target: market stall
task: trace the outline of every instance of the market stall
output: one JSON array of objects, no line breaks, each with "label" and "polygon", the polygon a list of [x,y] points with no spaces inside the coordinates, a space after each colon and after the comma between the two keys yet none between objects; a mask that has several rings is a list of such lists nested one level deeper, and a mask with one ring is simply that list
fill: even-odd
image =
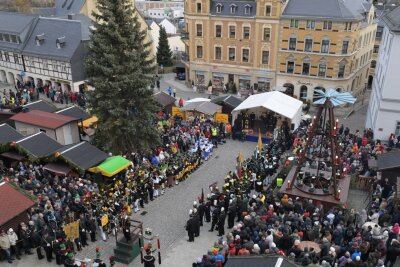
[{"label": "market stall", "polygon": [[205,120],[209,119],[213,120],[216,113],[222,113],[222,106],[217,105],[208,101],[206,101],[200,102],[202,101],[194,102],[190,102],[189,103],[190,99],[185,106],[181,108],[181,111],[185,112],[185,116],[187,120],[194,119],[197,115],[201,120]]},{"label": "market stall", "polygon": [[238,106],[232,111],[232,124],[234,125],[236,119],[241,112],[254,112],[257,118],[259,118],[263,112],[267,110],[272,111],[290,120],[293,129],[296,129],[299,125],[301,121],[302,107],[303,102],[280,92],[276,91],[271,91],[273,92],[268,92],[251,96],[245,100]]},{"label": "market stall", "polygon": [[103,162],[99,165],[95,167],[89,169],[89,171],[94,172],[100,172],[103,176],[110,177],[114,176],[115,175],[129,167],[131,164],[131,162],[125,158],[121,156],[113,156],[108,158]]}]

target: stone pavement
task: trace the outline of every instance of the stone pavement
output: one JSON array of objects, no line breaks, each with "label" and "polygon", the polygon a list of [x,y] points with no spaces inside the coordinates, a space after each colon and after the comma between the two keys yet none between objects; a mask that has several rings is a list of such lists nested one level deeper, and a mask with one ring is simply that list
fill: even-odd
[{"label": "stone pavement", "polygon": [[[172,266],[177,267],[182,266],[190,266],[194,259],[202,256],[211,246],[217,239],[217,232],[210,233],[208,232],[210,225],[206,223],[201,229],[200,238],[196,238],[195,243],[187,243],[187,234],[184,227],[188,218],[188,212],[194,202],[201,193],[203,187],[205,195],[209,192],[209,185],[216,182],[222,187],[223,179],[229,170],[233,170],[235,166],[237,156],[239,152],[243,153],[244,157],[250,157],[257,143],[233,141],[228,140],[226,144],[220,146],[215,150],[211,159],[205,162],[198,170],[191,174],[187,180],[172,188],[166,190],[165,194],[146,205],[143,211],[147,211],[146,215],[142,216],[138,214],[133,215],[134,219],[142,220],[144,228],[150,227],[154,233],[159,233],[161,244],[161,249],[163,262],[161,266]],[[102,250],[102,259],[108,263],[109,256],[113,255],[113,249],[115,246],[115,240],[112,236],[107,242],[99,241],[83,249],[76,257],[78,259],[91,258],[95,258],[95,248],[99,246]],[[38,261],[36,255],[26,256],[24,255],[21,261],[14,261],[14,264],[9,266],[23,267],[30,266],[56,266],[55,262],[49,263],[45,260]],[[139,257],[128,266],[141,266]],[[119,262],[116,266],[120,267]]]}]

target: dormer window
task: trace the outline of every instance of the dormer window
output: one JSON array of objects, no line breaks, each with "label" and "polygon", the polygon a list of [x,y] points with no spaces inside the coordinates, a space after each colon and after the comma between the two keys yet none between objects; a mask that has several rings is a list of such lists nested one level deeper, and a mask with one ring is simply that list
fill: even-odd
[{"label": "dormer window", "polygon": [[66,39],[64,35],[63,37],[61,37],[57,38],[56,43],[58,49],[61,49],[65,44],[65,39]]},{"label": "dormer window", "polygon": [[216,13],[221,13],[222,11],[222,9],[223,5],[219,3],[216,5]]},{"label": "dormer window", "polygon": [[39,46],[43,44],[45,39],[45,36],[43,32],[42,34],[38,35],[35,37],[36,45]]},{"label": "dormer window", "polygon": [[245,7],[245,14],[250,14],[252,6],[248,4],[246,4]]},{"label": "dormer window", "polygon": [[233,4],[231,4],[230,7],[230,12],[231,14],[235,14],[237,9],[237,5]]}]

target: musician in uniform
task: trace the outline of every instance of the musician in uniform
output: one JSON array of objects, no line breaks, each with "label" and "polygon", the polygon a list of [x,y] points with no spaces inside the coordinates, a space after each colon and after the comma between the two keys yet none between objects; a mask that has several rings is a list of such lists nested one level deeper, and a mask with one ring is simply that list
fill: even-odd
[{"label": "musician in uniform", "polygon": [[121,216],[121,225],[125,239],[129,242],[131,241],[130,225],[130,221],[129,217],[126,212],[123,212]]}]

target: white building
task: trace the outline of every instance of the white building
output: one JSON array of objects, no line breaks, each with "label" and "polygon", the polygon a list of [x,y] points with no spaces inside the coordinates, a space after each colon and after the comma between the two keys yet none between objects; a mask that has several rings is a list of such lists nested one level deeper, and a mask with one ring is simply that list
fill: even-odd
[{"label": "white building", "polygon": [[50,84],[65,90],[79,91],[85,82],[84,59],[87,52],[86,44],[89,40],[89,30],[90,20],[86,17],[76,21],[72,15],[67,19],[53,18],[46,18],[36,15],[7,12],[0,12],[0,82],[15,84],[17,80],[21,81],[30,81],[36,84]]},{"label": "white building", "polygon": [[163,19],[159,24],[159,25],[164,27],[166,31],[167,34],[176,34],[177,32],[177,28],[171,21],[167,19]]},{"label": "white building", "polygon": [[400,79],[399,63],[400,55],[400,6],[388,13],[383,17],[384,27],[381,44],[380,46],[377,65],[375,71],[375,78],[373,81],[372,92],[368,109],[366,121],[366,128],[371,128],[374,132],[374,138],[387,141],[391,133],[400,135],[400,93],[399,89]]},{"label": "white building", "polygon": [[173,19],[182,18],[183,16],[184,9],[181,7],[174,7],[170,8],[152,8],[145,11],[144,10],[144,14],[148,17],[154,19],[162,19],[166,18]]}]

